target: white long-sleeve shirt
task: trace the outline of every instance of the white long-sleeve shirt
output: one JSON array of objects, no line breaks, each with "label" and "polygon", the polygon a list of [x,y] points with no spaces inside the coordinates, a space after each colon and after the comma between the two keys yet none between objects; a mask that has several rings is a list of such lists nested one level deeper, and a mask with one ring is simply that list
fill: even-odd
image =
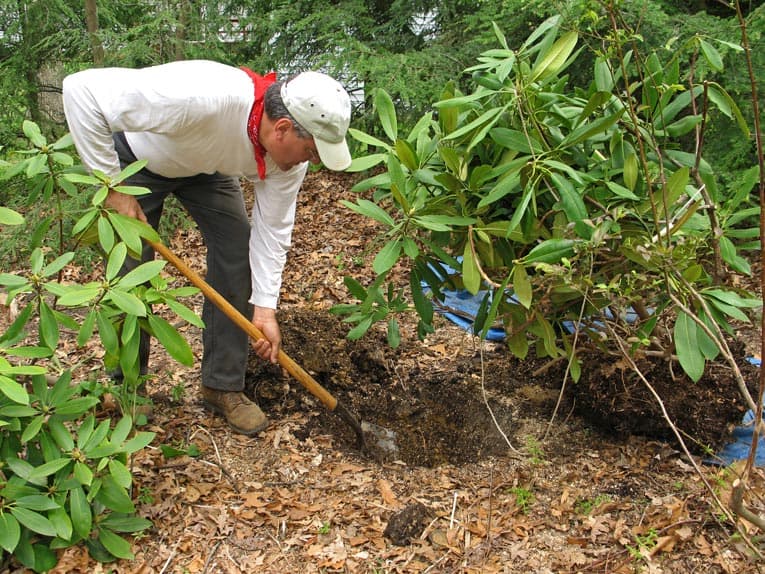
[{"label": "white long-sleeve shirt", "polygon": [[109,175],[116,175],[121,170],[111,135],[122,130],[136,158],[148,160],[147,169],[159,175],[172,178],[215,173],[253,179],[255,192],[249,248],[252,283],[251,304],[276,309],[281,283],[281,277],[291,240],[297,196],[308,166],[307,161],[283,172],[266,153],[266,178],[259,179],[253,146],[247,134],[247,122],[254,100],[253,82],[242,69],[210,61],[197,60],[176,62],[141,69],[107,68],[85,70],[66,77],[63,84],[64,109],[71,134],[83,163],[91,170],[97,169]]}]

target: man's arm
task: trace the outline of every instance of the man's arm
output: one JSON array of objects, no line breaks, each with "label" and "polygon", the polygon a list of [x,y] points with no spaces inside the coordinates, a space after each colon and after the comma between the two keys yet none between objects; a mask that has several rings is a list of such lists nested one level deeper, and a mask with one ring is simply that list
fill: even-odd
[{"label": "man's arm", "polygon": [[255,200],[253,204],[249,252],[252,281],[252,290],[250,302],[254,307],[253,322],[264,334],[268,341],[253,344],[253,347],[260,358],[276,362],[281,343],[281,337],[275,312],[281,287],[282,273],[290,246],[295,214],[297,194],[304,178],[308,164],[297,166],[288,172],[280,172],[271,161],[268,169],[277,170],[265,179],[254,182],[255,192]]}]

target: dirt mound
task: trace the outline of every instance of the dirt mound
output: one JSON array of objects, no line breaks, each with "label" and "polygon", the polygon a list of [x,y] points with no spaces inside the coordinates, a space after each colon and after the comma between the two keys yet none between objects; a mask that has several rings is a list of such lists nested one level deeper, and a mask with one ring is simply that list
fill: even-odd
[{"label": "dirt mound", "polygon": [[[374,331],[356,342],[347,339],[348,326],[324,309],[292,308],[278,312],[286,352],[363,423],[389,430],[396,448],[375,448],[381,434],[365,433],[373,449],[370,454],[379,461],[394,458],[415,466],[462,465],[509,453],[512,445],[524,447],[523,420],[530,417],[542,422],[552,416],[564,376],[564,362],[513,359],[501,344],[484,343],[483,364],[475,342],[465,333],[462,352],[435,341],[414,350],[415,340],[396,350],[389,348],[383,333]],[[638,435],[675,443],[676,439],[663,417],[659,404],[637,375],[618,361],[605,363],[596,357],[586,357],[580,382],[568,384],[558,410],[562,417],[574,412],[595,429],[625,437]],[[640,366],[693,451],[702,454],[723,446],[746,409],[728,369],[716,365],[696,384],[673,372],[662,361],[641,362]],[[340,438],[348,450],[355,449],[355,435],[349,425],[338,416],[331,414],[278,368],[252,357],[249,365],[248,390],[272,416],[280,416],[302,408],[311,414],[297,434],[305,437],[329,433]],[[752,383],[756,381],[757,369],[747,364],[741,365]],[[454,337],[455,330],[446,328],[446,336]]]}]

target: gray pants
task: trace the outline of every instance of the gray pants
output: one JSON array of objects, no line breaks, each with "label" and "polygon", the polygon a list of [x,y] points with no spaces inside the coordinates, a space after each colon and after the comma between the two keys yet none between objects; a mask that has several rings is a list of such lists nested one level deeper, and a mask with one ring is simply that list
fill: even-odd
[{"label": "gray pants", "polygon": [[[250,226],[239,183],[236,178],[215,174],[204,174],[181,178],[165,178],[144,169],[125,181],[129,185],[145,187],[151,190],[151,194],[140,196],[138,200],[150,224],[156,229],[162,213],[165,198],[171,193],[175,195],[196,222],[207,247],[207,282],[237,309],[248,317],[252,314],[248,301],[251,289],[249,258],[249,240]],[[203,335],[202,385],[214,389],[232,391],[243,391],[249,347],[248,336],[219,309],[205,299],[202,318],[205,324]],[[136,160],[122,133],[114,134],[115,146],[123,168]],[[149,348],[149,336],[142,332],[140,357],[142,374],[147,371]],[[141,261],[148,261],[154,258],[153,250],[145,245]],[[138,263],[133,260],[129,267],[135,267]]]}]

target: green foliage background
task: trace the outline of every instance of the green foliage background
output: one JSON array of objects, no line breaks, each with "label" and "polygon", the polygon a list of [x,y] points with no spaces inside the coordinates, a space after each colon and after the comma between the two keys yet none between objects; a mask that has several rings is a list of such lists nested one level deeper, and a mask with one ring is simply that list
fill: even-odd
[{"label": "green foliage background", "polygon": [[[322,69],[341,78],[359,103],[354,126],[368,131],[372,129],[371,93],[381,86],[393,96],[402,122],[412,122],[436,100],[448,79],[469,80],[461,73],[493,42],[491,23],[497,21],[512,45],[518,46],[533,28],[549,16],[561,14],[567,27],[581,28],[583,41],[596,43],[607,22],[596,22],[591,16],[603,3],[596,0],[328,0],[287,2],[278,0],[140,0],[133,2],[94,0],[98,10],[99,28],[97,38],[104,50],[104,65],[139,67],[178,59],[207,58],[264,71],[273,69],[285,75],[305,68]],[[52,65],[57,75],[93,65],[91,41],[86,29],[83,0],[0,0],[0,145],[7,147],[18,134],[22,119],[31,119],[51,131],[64,132],[60,118],[48,118],[39,106],[38,95],[57,90],[56,84],[40,78],[38,71]],[[697,32],[737,42],[738,32],[734,11],[721,2],[669,0],[623,0],[616,2],[627,25],[642,36],[647,50],[664,47],[667,51]],[[762,30],[765,25],[761,0],[742,3],[751,20],[752,44],[757,70],[765,70]],[[722,121],[709,145],[717,145],[734,169],[748,150],[748,142],[730,141],[733,131]],[[748,93],[739,70],[731,68],[722,73],[731,93]],[[583,86],[588,82],[593,63],[581,58],[572,71],[572,81]]]}]

